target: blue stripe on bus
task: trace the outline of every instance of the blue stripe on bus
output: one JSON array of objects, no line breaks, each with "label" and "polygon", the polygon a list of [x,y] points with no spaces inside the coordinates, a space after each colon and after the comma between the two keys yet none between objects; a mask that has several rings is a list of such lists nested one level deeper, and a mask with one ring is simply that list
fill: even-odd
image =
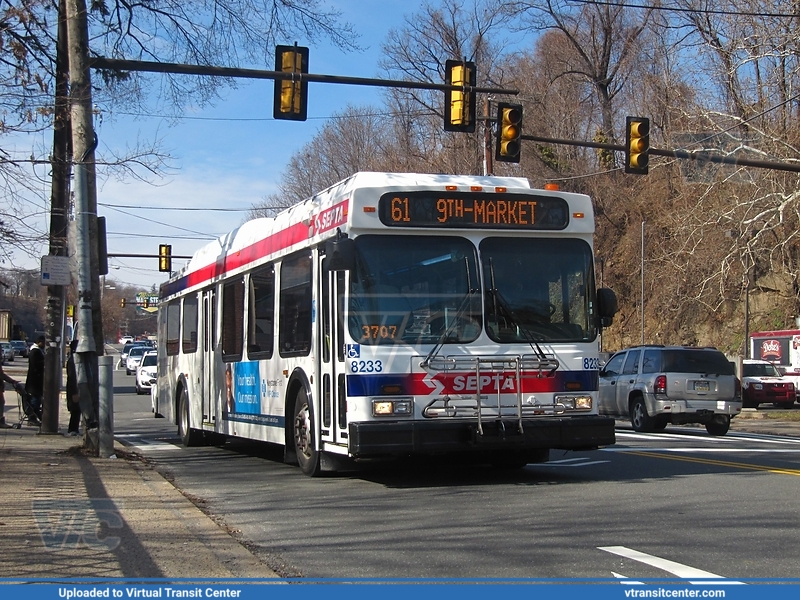
[{"label": "blue stripe on bus", "polygon": [[384,393],[381,389],[385,386],[398,386],[405,391],[400,393],[409,394],[408,390],[412,387],[413,377],[411,373],[404,374],[364,375],[347,375],[347,396],[364,396],[399,395],[396,393]]}]

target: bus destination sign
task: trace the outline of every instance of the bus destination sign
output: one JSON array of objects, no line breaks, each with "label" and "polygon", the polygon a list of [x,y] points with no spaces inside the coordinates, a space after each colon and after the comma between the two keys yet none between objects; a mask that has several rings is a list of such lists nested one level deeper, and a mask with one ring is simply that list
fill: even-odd
[{"label": "bus destination sign", "polygon": [[559,197],[528,194],[497,194],[420,191],[414,192],[384,194],[379,201],[379,215],[381,222],[388,226],[399,227],[427,227],[550,230],[563,230],[568,224],[569,207],[565,199]]}]

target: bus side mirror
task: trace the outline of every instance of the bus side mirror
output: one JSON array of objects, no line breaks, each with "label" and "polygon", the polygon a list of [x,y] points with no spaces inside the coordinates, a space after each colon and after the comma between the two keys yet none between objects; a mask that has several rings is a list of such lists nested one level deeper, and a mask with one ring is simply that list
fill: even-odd
[{"label": "bus side mirror", "polygon": [[600,327],[609,327],[613,322],[613,318],[618,311],[618,302],[615,293],[610,288],[599,288],[597,291],[598,315],[600,319]]},{"label": "bus side mirror", "polygon": [[330,271],[350,271],[354,269],[355,265],[355,251],[354,240],[343,237],[330,240],[326,243],[326,257],[327,269]]}]

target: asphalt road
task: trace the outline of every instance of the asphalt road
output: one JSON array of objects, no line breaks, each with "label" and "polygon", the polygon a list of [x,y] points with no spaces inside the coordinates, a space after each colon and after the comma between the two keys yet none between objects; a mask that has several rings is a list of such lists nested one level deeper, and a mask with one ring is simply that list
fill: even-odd
[{"label": "asphalt road", "polygon": [[511,471],[430,461],[388,465],[313,479],[281,461],[282,451],[269,445],[230,441],[222,447],[182,448],[172,424],[152,416],[149,397],[133,394],[133,377],[115,373],[115,429],[118,438],[137,448],[185,493],[284,576],[339,578],[627,578],[631,579],[720,577],[731,580],[796,576],[800,519],[796,504],[800,487],[800,439],[732,432],[718,439],[699,428],[669,427],[665,433],[642,435],[621,426],[615,447],[586,453],[552,453],[551,463]]}]

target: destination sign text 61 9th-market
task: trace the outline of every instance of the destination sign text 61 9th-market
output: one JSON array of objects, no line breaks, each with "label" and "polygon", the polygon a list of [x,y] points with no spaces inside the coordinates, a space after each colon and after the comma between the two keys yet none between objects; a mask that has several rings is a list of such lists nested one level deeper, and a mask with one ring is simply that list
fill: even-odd
[{"label": "destination sign text 61 9th-market", "polygon": [[415,192],[383,194],[379,202],[379,218],[384,225],[395,227],[427,227],[540,230],[562,230],[567,226],[569,211],[567,201],[560,197],[529,194],[498,194],[420,191]]}]

